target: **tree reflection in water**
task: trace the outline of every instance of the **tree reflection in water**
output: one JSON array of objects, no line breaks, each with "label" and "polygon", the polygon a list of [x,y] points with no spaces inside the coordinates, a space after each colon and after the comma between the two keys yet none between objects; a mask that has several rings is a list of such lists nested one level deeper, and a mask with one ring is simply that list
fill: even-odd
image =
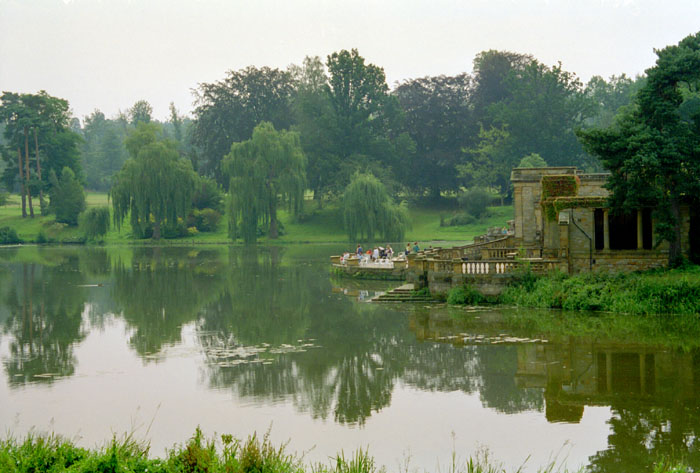
[{"label": "tree reflection in water", "polygon": [[[79,364],[73,348],[85,338],[88,331],[121,316],[128,327],[128,344],[144,361],[167,357],[166,347],[181,343],[184,325],[195,329],[195,348],[205,354],[205,383],[256,403],[289,402],[312,417],[347,424],[364,424],[373,414],[389,406],[398,385],[422,391],[462,392],[479,396],[483,406],[505,414],[542,410],[549,422],[580,422],[588,406],[611,406],[609,446],[589,458],[594,472],[649,471],[660,456],[684,457],[691,466],[700,466],[698,438],[700,431],[700,354],[697,341],[689,343],[688,329],[671,337],[684,343],[682,350],[667,343],[668,328],[641,324],[637,334],[618,336],[600,320],[600,328],[573,335],[565,330],[537,334],[535,329],[509,325],[497,310],[475,314],[443,308],[359,303],[333,291],[325,262],[307,262],[298,248],[209,248],[7,249],[0,252],[0,327],[6,352],[2,361],[10,387],[71,377]],[[490,344],[504,333],[530,340]],[[612,328],[633,326],[617,321]]]},{"label": "tree reflection in water", "polygon": [[82,326],[82,314],[86,298],[83,275],[78,271],[78,259],[75,254],[64,253],[50,264],[22,263],[12,263],[7,281],[9,286],[4,302],[8,315],[2,326],[3,333],[9,336],[9,355],[3,362],[11,387],[33,382],[51,383],[55,378],[69,376],[74,373],[76,361],[72,347],[86,336]]}]

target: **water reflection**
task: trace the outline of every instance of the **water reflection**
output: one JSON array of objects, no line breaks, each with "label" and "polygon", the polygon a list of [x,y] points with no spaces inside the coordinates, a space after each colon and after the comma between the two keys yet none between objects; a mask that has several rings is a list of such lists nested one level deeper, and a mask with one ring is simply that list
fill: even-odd
[{"label": "water reflection", "polygon": [[78,269],[78,259],[75,254],[67,253],[46,264],[24,263],[14,263],[10,265],[3,285],[6,289],[3,302],[6,317],[2,325],[3,332],[11,335],[8,347],[9,356],[2,361],[11,386],[19,386],[29,382],[51,383],[55,378],[73,375],[76,360],[73,354],[73,347],[86,336],[81,322],[86,295],[83,286],[84,276]]},{"label": "water reflection", "polygon": [[[31,384],[69,383],[81,361],[76,351],[92,330],[109,330],[109,320],[120,319],[126,327],[125,343],[146,365],[156,367],[169,356],[168,347],[183,346],[183,326],[193,334],[193,351],[185,356],[200,357],[201,383],[211,391],[232,393],[232,400],[260,405],[288,403],[305,415],[343,425],[362,425],[390,405],[399,387],[425,392],[454,392],[477,396],[483,408],[506,415],[530,412],[552,423],[576,424],[583,421],[586,409],[597,406],[610,406],[608,447],[589,458],[592,472],[648,471],[659,455],[683,456],[692,465],[700,465],[698,442],[700,431],[700,353],[697,342],[676,345],[667,343],[662,330],[640,329],[637,334],[612,335],[606,327],[585,331],[546,330],[511,323],[508,311],[468,311],[434,307],[358,303],[357,294],[385,290],[392,283],[349,284],[329,278],[324,250],[317,259],[305,260],[300,248],[211,248],[203,249],[183,248],[101,248],[83,249],[29,248],[0,250],[0,321],[4,372],[10,388],[31,388]],[[646,332],[663,334],[656,339],[641,336]],[[99,351],[84,356],[101,357]]]},{"label": "water reflection", "polygon": [[139,248],[125,256],[119,255],[112,259],[112,296],[119,313],[134,330],[129,339],[131,345],[145,360],[159,360],[158,355],[164,345],[171,345],[181,341],[182,326],[198,319],[202,308],[208,303],[216,299],[224,290],[226,282],[226,265],[217,251],[171,248]]},{"label": "water reflection", "polygon": [[[493,372],[487,366],[494,366],[504,377],[494,377],[494,382],[483,381],[480,392],[484,404],[508,412],[544,406],[547,422],[579,423],[588,406],[610,406],[612,414],[609,424],[612,431],[608,438],[609,446],[590,458],[589,471],[601,472],[653,471],[654,462],[661,458],[683,459],[689,464],[697,467],[700,462],[700,350],[696,348],[690,350],[680,349],[668,345],[640,343],[632,337],[628,340],[612,339],[604,335],[570,336],[548,333],[549,340],[544,341],[531,331],[510,329],[501,313],[493,312],[454,317],[434,314],[423,314],[411,318],[411,326],[418,338],[454,344],[477,343],[472,349],[496,347],[479,345],[478,340],[485,338],[498,338],[505,343],[496,351],[499,361],[490,365],[487,357],[479,357],[481,376],[488,379]],[[509,339],[519,339],[517,343],[507,343]]]}]

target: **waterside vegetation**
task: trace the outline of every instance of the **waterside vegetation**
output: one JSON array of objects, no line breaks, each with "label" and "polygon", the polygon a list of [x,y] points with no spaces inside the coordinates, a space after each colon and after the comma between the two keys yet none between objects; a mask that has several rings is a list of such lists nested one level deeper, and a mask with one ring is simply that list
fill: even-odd
[{"label": "waterside vegetation", "polygon": [[[40,435],[30,434],[22,441],[11,438],[0,442],[0,469],[8,473],[90,472],[111,473],[124,472],[177,473],[187,472],[228,473],[301,473],[305,472],[324,473],[382,473],[386,471],[385,467],[377,465],[367,450],[360,450],[348,457],[342,452],[331,458],[328,464],[306,465],[301,456],[286,451],[286,443],[275,447],[269,439],[269,433],[261,437],[255,434],[242,441],[234,438],[230,435],[223,435],[217,440],[206,438],[198,427],[195,433],[186,444],[172,447],[163,458],[151,458],[148,442],[139,442],[130,434],[121,439],[115,438],[102,448],[87,449],[76,446],[74,442],[55,435]],[[447,462],[448,473],[504,473],[508,471],[499,463],[492,460],[486,452],[461,460],[455,453]],[[680,462],[667,459],[660,459],[654,466],[653,473],[683,473],[692,471]],[[548,464],[535,470],[540,473],[579,471],[566,469],[555,460]],[[522,467],[512,471],[522,471]]]},{"label": "waterside vegetation", "polygon": [[[489,299],[489,302],[526,307],[589,311],[603,311],[639,315],[662,314],[700,314],[700,266],[689,265],[684,267],[673,269],[660,269],[642,272],[610,274],[606,273],[584,273],[573,275],[568,275],[558,272],[542,275],[536,275],[526,270],[520,273],[514,280],[497,298]],[[471,287],[457,287],[452,289],[448,295],[448,302],[452,304],[477,304],[487,301]]]},{"label": "waterside vegetation", "polygon": [[[410,225],[405,235],[406,240],[423,242],[432,241],[460,242],[469,241],[493,226],[501,226],[512,217],[513,206],[501,206],[489,207],[488,215],[464,225],[446,226],[439,224],[456,211],[449,203],[441,205],[410,204],[406,206]],[[348,236],[343,227],[343,210],[340,202],[334,202],[319,209],[312,205],[306,205],[304,214],[296,217],[285,208],[277,210],[281,231],[279,237],[274,240],[264,236],[258,238],[259,243],[287,244],[292,243],[348,243]],[[8,204],[0,208],[0,228],[11,227],[24,243],[55,243],[72,244],[93,242],[85,236],[88,229],[57,223],[53,215],[39,216],[33,219],[23,219],[18,195],[11,195]],[[187,235],[158,241],[135,239],[129,219],[124,220],[119,230],[113,226],[96,239],[106,244],[166,245],[175,244],[232,244],[228,234],[226,218],[215,222],[213,231],[192,233]],[[108,195],[104,193],[88,192],[86,196],[87,211],[109,205]]]}]

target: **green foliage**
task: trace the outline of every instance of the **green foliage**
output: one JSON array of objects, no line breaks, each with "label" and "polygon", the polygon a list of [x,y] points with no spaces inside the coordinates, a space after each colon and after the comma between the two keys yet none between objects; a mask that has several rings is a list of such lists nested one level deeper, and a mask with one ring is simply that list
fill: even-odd
[{"label": "green foliage", "polygon": [[199,177],[192,200],[192,206],[196,209],[202,210],[207,209],[212,209],[218,212],[223,212],[223,193],[220,187],[216,181],[210,178],[204,177]]},{"label": "green foliage", "polygon": [[201,210],[194,209],[187,218],[187,224],[188,228],[193,227],[199,232],[213,232],[217,231],[218,225],[222,215],[216,210],[210,208],[206,208]]},{"label": "green foliage", "polygon": [[228,185],[228,180],[221,165],[224,158],[231,150],[233,143],[246,141],[252,137],[254,128],[263,121],[271,122],[276,129],[287,129],[291,124],[291,99],[294,91],[292,77],[288,72],[266,67],[258,68],[251,66],[237,71],[228,71],[226,77],[221,81],[200,84],[195,93],[195,100],[193,142],[200,147],[205,158],[199,170],[204,174],[216,177],[221,184]]},{"label": "green foliage", "polygon": [[690,269],[609,275],[604,273],[590,273],[568,276],[560,273],[515,281],[513,285],[505,290],[500,297],[501,303],[522,305],[529,307],[560,308],[570,310],[600,310],[636,314],[700,314],[700,271],[696,266]]},{"label": "green foliage", "polygon": [[335,456],[335,467],[332,473],[376,473],[377,469],[374,458],[369,455],[368,449],[364,450],[360,449],[347,461],[343,452]]},{"label": "green foliage", "polygon": [[52,185],[50,193],[50,203],[49,207],[50,211],[54,213],[56,221],[60,223],[65,223],[72,226],[78,225],[78,219],[80,214],[86,207],[85,193],[80,183],[73,172],[69,167],[64,167],[59,180],[53,170],[51,172],[50,181]]},{"label": "green foliage", "polygon": [[129,214],[133,233],[138,238],[146,238],[150,233],[155,240],[161,238],[161,228],[170,235],[179,234],[176,228],[189,212],[197,180],[197,176],[188,160],[180,158],[176,143],[159,137],[160,128],[153,124],[139,123],[137,127],[127,138],[126,146],[131,156],[116,176],[110,194],[114,211],[113,219],[116,227],[120,228],[124,219]]},{"label": "green foliage", "polygon": [[106,119],[102,112],[96,110],[85,118],[83,132],[84,141],[82,145],[82,156],[86,177],[86,187],[95,190],[106,191],[110,188],[112,176],[120,170],[127,158],[127,153],[123,143],[127,129],[126,123],[115,120]]},{"label": "green foliage", "polygon": [[0,207],[6,205],[9,199],[9,195],[8,193],[1,190],[0,191]]},{"label": "green foliage", "polygon": [[443,227],[469,225],[476,223],[478,219],[469,213],[465,212],[461,213],[454,214],[450,219],[445,219],[441,216],[440,226]]},{"label": "green foliage", "polygon": [[269,227],[269,238],[277,238],[279,226],[277,214],[279,196],[286,203],[291,213],[296,215],[302,210],[306,179],[305,169],[306,159],[300,145],[298,133],[276,130],[270,122],[263,122],[256,126],[251,140],[233,144],[223,164],[224,170],[230,179],[229,216],[229,233],[234,240],[237,236],[239,227],[245,243],[252,243],[256,241],[256,231],[260,223]]},{"label": "green foliage", "polygon": [[[169,451],[166,459],[149,458],[147,444],[139,442],[128,436],[121,440],[113,439],[105,448],[88,450],[75,446],[72,442],[55,435],[36,436],[30,434],[21,444],[11,438],[0,442],[0,470],[9,473],[50,473],[67,471],[74,472],[107,473],[299,473],[305,472],[326,473],[385,473],[385,467],[378,467],[374,459],[367,450],[360,449],[347,458],[343,452],[332,457],[329,465],[318,464],[306,467],[296,455],[286,453],[286,443],[274,448],[267,433],[261,440],[254,434],[243,443],[229,435],[221,435],[222,448],[217,448],[215,440],[205,438],[198,427],[193,437],[183,446],[177,446]],[[490,458],[488,454],[478,454],[474,457],[467,457],[463,464],[454,453],[451,459],[451,473],[499,473],[505,471],[501,465]],[[654,473],[682,473],[692,471],[681,462],[662,459],[654,465]],[[547,473],[558,471],[564,473],[568,472],[553,462],[537,471]]]},{"label": "green foliage", "polygon": [[617,211],[629,212],[645,207],[655,207],[655,234],[670,243],[669,264],[675,264],[682,259],[680,207],[683,203],[696,207],[700,204],[700,112],[695,90],[700,79],[700,32],[683,39],[679,44],[656,51],[658,58],[655,66],[647,70],[647,80],[636,95],[634,106],[626,109],[610,128],[583,130],[577,134],[588,151],[599,157],[611,172],[607,185],[612,193],[610,200],[612,208]]},{"label": "green foliage", "polygon": [[102,237],[104,237],[109,229],[110,223],[110,212],[108,207],[103,206],[101,207],[94,207],[89,209],[80,216],[80,226],[88,239],[96,239]]},{"label": "green foliage", "polygon": [[140,123],[150,123],[152,119],[152,114],[153,110],[150,104],[145,100],[139,100],[126,112],[130,120],[131,125],[136,126]]},{"label": "green foliage", "polygon": [[459,195],[458,200],[460,207],[464,209],[469,214],[478,219],[486,215],[488,211],[488,207],[492,204],[494,197],[490,192],[482,188],[475,187],[464,192]]},{"label": "green foliage", "polygon": [[356,173],[347,187],[343,195],[343,211],[345,227],[350,241],[373,241],[380,236],[386,241],[402,241],[409,222],[407,209],[402,205],[396,205],[389,196],[383,184],[371,173],[366,174]]},{"label": "green foliage", "polygon": [[576,196],[580,185],[580,180],[578,176],[574,175],[546,175],[541,178],[542,195],[541,196],[543,200],[550,198],[561,197]]},{"label": "green foliage", "polygon": [[448,292],[447,301],[449,305],[477,305],[485,302],[484,296],[471,286],[467,285],[463,286],[458,286],[453,288]]},{"label": "green foliage", "polygon": [[403,153],[400,165],[394,167],[394,171],[399,175],[402,184],[417,195],[423,195],[427,189],[433,197],[440,195],[441,191],[453,192],[458,190],[460,182],[455,167],[461,160],[463,147],[473,139],[478,130],[470,106],[469,98],[472,91],[472,81],[468,74],[463,73],[455,76],[440,76],[419,78],[403,82],[392,93],[398,100],[404,114],[404,124],[414,144],[412,148],[413,152]]},{"label": "green foliage", "polygon": [[18,244],[23,242],[18,236],[16,232],[13,228],[9,227],[2,227],[0,230],[0,244]]},{"label": "green foliage", "polygon": [[547,163],[538,153],[532,153],[528,155],[523,157],[517,167],[520,168],[538,168],[547,167]]},{"label": "green foliage", "polygon": [[[51,185],[49,178],[52,170],[59,176],[64,168],[69,166],[79,180],[82,180],[79,146],[82,138],[71,129],[71,114],[69,105],[66,100],[51,96],[44,91],[34,94],[19,94],[5,91],[0,98],[0,122],[5,124],[3,135],[6,147],[3,157],[7,164],[3,172],[2,179],[7,189],[13,189],[19,179],[17,150],[22,149],[23,161],[29,158],[31,179],[29,185],[32,195],[36,195],[39,191],[48,189]],[[42,170],[40,181],[38,175],[39,166]],[[37,146],[39,150],[38,157],[36,151]]]},{"label": "green foliage", "polygon": [[560,197],[550,198],[546,200],[542,200],[541,204],[545,211],[545,215],[548,221],[556,221],[559,212],[566,209],[585,208],[589,208],[593,209],[598,208],[603,208],[608,206],[608,197],[592,196],[575,196],[573,197]]},{"label": "green foliage", "polygon": [[586,127],[593,128],[608,127],[613,125],[615,117],[623,107],[628,106],[634,99],[637,92],[643,85],[645,81],[644,77],[638,76],[634,79],[628,77],[624,74],[617,76],[613,75],[607,81],[599,76],[593,76],[586,85],[585,92],[587,98],[591,101],[594,108],[595,114],[585,120]]},{"label": "green foliage", "polygon": [[194,435],[184,447],[171,451],[168,461],[168,465],[172,471],[176,471],[184,473],[195,473],[214,472],[218,470],[218,459],[214,441],[204,439],[200,428],[197,427]]}]

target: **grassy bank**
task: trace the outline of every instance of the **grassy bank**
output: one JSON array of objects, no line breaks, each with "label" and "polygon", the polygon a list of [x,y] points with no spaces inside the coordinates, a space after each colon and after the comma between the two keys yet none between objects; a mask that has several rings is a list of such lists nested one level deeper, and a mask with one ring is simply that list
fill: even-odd
[{"label": "grassy bank", "polygon": [[[55,435],[45,436],[28,436],[24,441],[8,440],[0,442],[0,470],[7,473],[82,472],[117,473],[125,472],[144,473],[225,473],[376,473],[386,471],[385,467],[377,465],[367,451],[359,451],[348,457],[341,453],[330,459],[328,464],[305,465],[300,456],[286,452],[285,446],[273,446],[266,435],[261,438],[255,435],[242,442],[225,434],[215,441],[204,438],[198,428],[194,436],[184,445],[176,446],[163,458],[149,458],[147,444],[138,442],[130,437],[120,440],[114,440],[103,448],[87,449],[77,447],[71,442]],[[504,473],[508,471],[484,455],[460,460],[455,455],[445,460],[449,473]],[[654,467],[653,473],[679,473],[693,471],[680,463],[661,459]],[[538,468],[538,472],[555,472],[564,473],[570,471],[554,463]],[[405,465],[405,471],[409,471],[410,465]]]},{"label": "grassy bank", "polygon": [[[586,273],[569,276],[558,272],[540,276],[524,272],[496,299],[489,302],[535,308],[549,308],[584,311],[604,311],[639,315],[656,314],[700,314],[700,266],[689,266],[679,269],[614,274],[600,273]],[[471,304],[483,302],[478,294],[470,288],[454,288],[447,300],[453,303]]]},{"label": "grassy bank", "polygon": [[[471,241],[473,237],[484,233],[491,226],[503,226],[513,215],[513,206],[495,207],[490,208],[489,216],[476,223],[447,227],[440,227],[441,216],[448,216],[451,212],[443,208],[415,205],[411,205],[409,211],[412,224],[405,237],[406,241],[417,241],[421,242],[436,241],[463,242]],[[305,216],[298,220],[282,210],[278,213],[284,230],[280,239],[273,240],[263,237],[259,239],[259,243],[348,243],[347,236],[343,228],[342,212],[337,202],[327,204],[323,209],[316,208],[316,203],[308,201]],[[51,215],[43,217],[39,215],[38,202],[35,208],[35,218],[22,218],[20,201],[18,195],[12,195],[8,204],[0,208],[0,228],[7,226],[13,228],[21,239],[28,243],[35,242],[41,233],[50,241],[57,243],[81,243],[83,239],[81,229],[56,223]],[[231,243],[227,235],[227,225],[223,217],[216,231],[170,240],[162,240],[159,244],[193,243],[198,244],[226,244]],[[104,238],[105,244],[154,243],[150,240],[134,240],[131,236],[131,228],[127,220],[120,231],[112,227]],[[87,193],[87,207],[108,206],[107,193]]]}]

